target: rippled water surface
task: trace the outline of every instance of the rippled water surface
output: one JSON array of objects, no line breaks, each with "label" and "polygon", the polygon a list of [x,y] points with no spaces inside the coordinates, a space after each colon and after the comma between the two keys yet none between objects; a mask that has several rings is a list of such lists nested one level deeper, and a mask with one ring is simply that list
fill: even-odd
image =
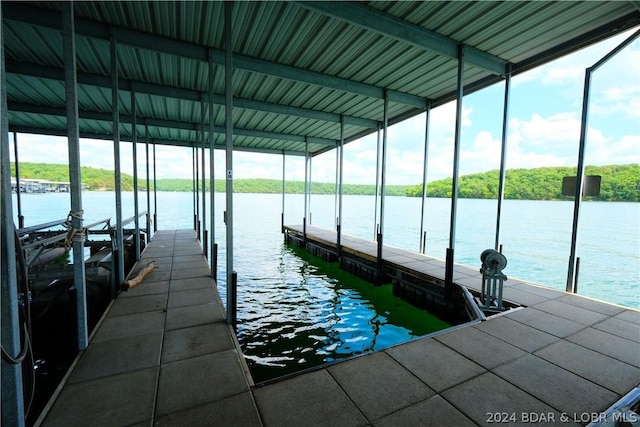
[{"label": "rippled water surface", "polygon": [[254,378],[257,382],[363,353],[382,349],[448,327],[448,324],[392,295],[391,285],[375,286],[340,270],[336,263],[330,264],[292,248],[282,245],[281,250],[268,257],[273,266],[272,273],[240,285],[238,300],[238,310],[239,316],[238,337]]},{"label": "rippled water surface", "polygon": [[[238,336],[255,378],[259,381],[409,340],[441,327],[425,313],[392,297],[390,287],[374,287],[304,254],[299,254],[284,244],[280,228],[282,196],[274,194],[234,194],[234,270],[238,272]],[[581,258],[579,293],[634,308],[640,308],[640,203],[583,203],[577,253]],[[501,241],[508,260],[506,275],[564,290],[571,235],[573,202],[529,201],[506,200],[504,205]],[[456,238],[456,262],[479,267],[479,254],[494,244],[496,200],[460,200]],[[413,251],[418,251],[420,239],[420,198],[388,197],[386,201],[385,243]],[[425,211],[425,229],[427,233],[427,255],[443,259],[448,242],[450,200],[428,198]],[[346,196],[344,200],[343,233],[373,241],[375,212],[373,196]],[[191,193],[158,193],[158,229],[193,228],[193,201]],[[27,226],[66,217],[69,209],[69,195],[59,194],[23,195],[23,212]],[[114,194],[109,192],[85,192],[82,197],[86,223],[114,216]],[[225,194],[216,194],[215,236],[219,246],[218,287],[224,302],[226,285],[226,237],[223,217]],[[334,196],[311,196],[312,225],[333,229],[335,216]],[[301,224],[304,204],[302,195],[286,195],[285,224]],[[133,216],[133,193],[123,193],[123,218]],[[141,193],[141,211],[146,209],[145,195]]]}]

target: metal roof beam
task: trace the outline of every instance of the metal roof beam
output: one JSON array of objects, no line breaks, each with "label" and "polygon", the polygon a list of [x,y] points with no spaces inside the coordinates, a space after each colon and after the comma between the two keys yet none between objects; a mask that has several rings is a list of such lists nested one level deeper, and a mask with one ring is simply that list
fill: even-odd
[{"label": "metal roof beam", "polygon": [[[30,113],[63,117],[67,115],[64,108],[44,105],[14,102],[9,101],[8,106],[9,112],[15,112]],[[141,127],[145,124],[151,126],[195,131],[199,129],[199,125],[192,123],[164,119],[146,118],[139,116]],[[102,112],[97,111],[79,110],[79,117],[84,119],[108,122],[112,122],[113,118],[112,113]],[[120,119],[120,123],[132,124],[132,119],[130,115],[121,114]]]},{"label": "metal roof beam", "polygon": [[[340,115],[320,111],[265,102],[242,98],[234,98],[234,105],[241,108],[317,120],[322,120],[335,123],[340,123]],[[137,93],[167,97],[197,102],[203,101],[208,102],[208,93],[190,89],[171,87],[139,81],[121,79],[118,82],[120,90],[130,91],[133,86]],[[41,66],[36,64],[24,63],[8,60],[6,64],[6,73],[24,75],[60,81],[64,81],[64,71],[60,68]],[[80,84],[96,86],[111,89],[111,77],[94,74],[77,72],[77,77]],[[374,120],[352,116],[344,116],[346,124],[367,128],[375,129],[378,123]],[[215,98],[224,100],[224,94],[215,93]]]},{"label": "metal roof beam", "polygon": [[[34,104],[12,102],[8,102],[8,110],[16,112],[31,113],[64,117],[66,116],[66,110],[62,107],[56,107]],[[146,118],[139,115],[139,125],[144,126],[170,128],[183,130],[200,131],[203,126],[199,123],[195,123],[172,120],[152,118]],[[263,138],[285,141],[304,142],[306,136],[264,131],[257,131],[248,129],[234,128],[234,135],[250,137]],[[79,110],[79,114],[80,118],[84,119],[108,122],[112,122],[113,118],[111,113],[83,110]],[[315,137],[307,137],[310,143],[322,145],[335,146],[335,140]],[[129,124],[133,121],[129,115],[120,115],[120,122]],[[216,134],[224,134],[224,126],[215,126],[214,130]],[[194,145],[198,142],[194,140]]]},{"label": "metal roof beam", "polygon": [[[385,90],[384,88],[320,73],[297,68],[246,56],[234,55],[234,67],[257,73],[270,75],[276,77],[319,86],[335,90],[352,93],[378,99],[383,99]],[[390,101],[392,101],[426,109],[426,99],[406,93],[390,90],[387,91]],[[224,52],[217,52],[221,54]]]},{"label": "metal roof beam", "polygon": [[[458,59],[458,47],[460,43],[452,39],[414,24],[409,23],[393,16],[355,2],[298,1],[296,2],[300,7],[356,25],[421,49],[427,50],[454,59]],[[465,53],[465,62],[497,75],[505,75],[507,61],[494,55],[468,45],[464,45]]]},{"label": "metal roof beam", "polygon": [[[25,126],[18,126],[12,125],[9,129],[10,132],[14,132],[26,134],[33,134],[66,137],[66,129],[51,129],[37,128]],[[243,147],[236,146],[233,150],[246,152],[272,154],[282,155],[283,153],[287,155],[303,156],[305,151],[271,149],[265,148]],[[149,143],[170,146],[193,147],[193,144],[182,141],[167,140],[160,138],[150,138]],[[103,140],[108,143],[112,143],[114,137],[110,134],[84,132],[80,132],[80,137],[84,139]],[[132,142],[132,138],[128,136],[123,136],[119,139],[123,142]],[[215,145],[213,149],[224,149],[223,145]]]},{"label": "metal roof beam", "polygon": [[[208,63],[210,50],[213,54],[213,59],[215,63],[220,65],[224,64],[224,51],[192,43],[119,27],[114,27],[101,23],[80,18],[76,18],[75,23],[76,34],[109,42],[112,29],[116,31],[119,44],[153,51]],[[234,68],[241,69],[284,79],[298,81],[331,89],[379,99],[383,99],[385,89],[375,86],[330,75],[314,72],[246,56],[234,54]],[[61,30],[61,24],[56,20],[50,19],[50,13],[42,9],[15,2],[2,18],[54,29]],[[388,90],[390,101],[406,104],[426,109],[426,99],[414,95]]]},{"label": "metal roof beam", "polygon": [[[606,24],[556,46],[546,50],[513,65],[512,71],[512,75],[516,75],[527,71],[585,47],[589,46],[605,39],[615,33],[621,33],[637,26],[640,21],[640,10],[636,10],[634,14],[626,15]],[[634,2],[637,6],[638,1]]]}]

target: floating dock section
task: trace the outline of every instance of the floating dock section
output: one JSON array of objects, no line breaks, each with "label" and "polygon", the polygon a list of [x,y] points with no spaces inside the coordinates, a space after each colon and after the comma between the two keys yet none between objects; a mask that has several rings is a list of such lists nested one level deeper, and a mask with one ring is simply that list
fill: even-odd
[{"label": "floating dock section", "polygon": [[[583,425],[608,419],[638,422],[628,405],[614,413],[606,410],[640,385],[640,312],[553,289],[508,279],[504,296],[523,307],[467,326],[460,326],[378,352],[357,357],[261,387],[254,386],[231,327],[226,323],[221,301],[193,230],[159,231],[153,238],[131,276],[152,262],[156,267],[139,285],[118,295],[92,337],[88,348],[80,355],[41,421],[42,425],[140,426],[213,425],[238,426],[379,426],[524,424]],[[384,253],[408,269],[438,275],[436,262],[421,255],[395,254],[387,247]],[[475,270],[456,266],[455,280],[470,286],[479,281]],[[344,250],[364,251],[364,247],[349,247]],[[310,229],[306,239],[316,239]]]},{"label": "floating dock section", "polygon": [[[446,261],[387,245],[382,246],[382,258],[378,259],[378,243],[343,234],[338,246],[336,232],[316,227],[295,225],[283,227],[286,242],[303,248],[309,253],[326,261],[339,262],[342,269],[372,283],[392,283],[394,294],[421,308],[426,309],[453,324],[484,320],[486,316],[479,308],[475,301],[481,292],[482,282],[482,275],[479,270],[464,265],[456,264],[453,271],[454,290],[451,296],[453,304],[448,304],[445,286]],[[515,308],[521,306],[504,297],[506,307]],[[514,279],[511,283],[515,286],[525,283]]]}]

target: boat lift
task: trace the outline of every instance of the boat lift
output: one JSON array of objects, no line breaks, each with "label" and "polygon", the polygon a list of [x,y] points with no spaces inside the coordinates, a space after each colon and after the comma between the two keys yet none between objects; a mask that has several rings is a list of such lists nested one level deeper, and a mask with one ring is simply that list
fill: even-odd
[{"label": "boat lift", "polygon": [[507,259],[503,254],[493,249],[488,249],[483,251],[480,257],[482,264],[480,271],[482,274],[482,286],[480,299],[478,304],[482,310],[492,312],[499,312],[504,311],[503,300],[502,301],[504,281],[508,278],[502,271],[507,266]]}]

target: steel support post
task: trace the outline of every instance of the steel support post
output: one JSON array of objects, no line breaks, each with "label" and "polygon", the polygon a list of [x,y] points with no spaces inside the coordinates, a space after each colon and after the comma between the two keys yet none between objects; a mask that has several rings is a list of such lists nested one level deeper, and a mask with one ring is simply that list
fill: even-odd
[{"label": "steel support post", "polygon": [[576,266],[577,260],[576,256],[577,242],[577,237],[579,225],[579,216],[582,198],[584,183],[584,160],[586,149],[586,141],[588,125],[588,109],[589,105],[591,76],[595,71],[640,36],[640,30],[638,30],[615,48],[590,67],[585,70],[585,76],[581,120],[581,125],[578,158],[576,182],[572,228],[572,235],[566,287],[566,292],[574,292],[577,287],[577,280],[575,280],[577,267]]},{"label": "steel support post", "polygon": [[199,159],[199,152],[196,141],[193,148],[194,162],[194,189],[196,204],[195,210],[196,214],[196,232],[198,240],[201,240],[201,230],[200,207],[200,182]]},{"label": "steel support post", "polygon": [[464,48],[461,44],[459,51],[457,81],[456,114],[454,145],[452,187],[450,221],[450,226],[449,245],[446,256],[445,285],[445,296],[448,301],[450,298],[453,282],[454,261],[456,221],[458,196],[459,178],[459,163],[461,139],[462,105],[464,92],[463,85],[464,63]]},{"label": "steel support post", "polygon": [[233,280],[233,174],[233,116],[232,112],[233,106],[233,59],[232,20],[233,2],[225,2],[224,6],[225,14],[225,129],[226,151],[226,255],[227,302],[227,322],[234,325],[236,322],[232,308],[236,306],[236,297],[235,290],[232,286]]},{"label": "steel support post", "polygon": [[62,4],[63,26],[63,48],[65,71],[65,90],[67,117],[67,124],[69,167],[71,203],[71,225],[74,231],[72,240],[73,256],[74,285],[76,293],[76,307],[77,347],[78,351],[84,350],[88,345],[87,307],[84,255],[85,232],[83,226],[82,194],[80,160],[76,66],[73,2]]},{"label": "steel support post", "polygon": [[196,194],[197,194],[195,186],[196,180],[196,164],[195,147],[192,147],[192,185],[193,207],[193,215],[194,219],[193,228],[197,235],[198,231],[197,222],[198,220],[196,200]]},{"label": "steel support post", "polygon": [[115,297],[115,292],[124,282],[124,239],[123,235],[121,171],[120,140],[118,81],[117,37],[116,29],[112,30],[110,45],[112,88],[113,137],[114,141],[114,167],[116,218],[115,234],[117,253],[115,254],[117,269],[116,289],[112,290]]},{"label": "steel support post", "polygon": [[342,235],[343,215],[343,194],[344,150],[344,116],[341,115],[340,120],[340,140],[339,163],[338,199],[338,206],[337,229],[337,251],[339,260],[341,260],[342,254],[341,239]]},{"label": "steel support post", "polygon": [[[0,333],[2,349],[15,359],[21,352],[18,288],[16,265],[16,252],[13,217],[10,174],[5,172],[0,174],[0,191],[3,196],[0,200],[0,236],[0,300],[1,312]],[[2,359],[1,364],[1,403],[2,425],[23,427],[25,423],[25,415],[21,364],[11,364]],[[5,74],[4,45],[3,29],[0,24],[0,171],[10,171],[10,164],[7,97]],[[0,22],[2,22],[2,10],[3,4],[0,4]]]},{"label": "steel support post", "polygon": [[146,172],[146,202],[147,209],[146,222],[147,244],[151,237],[151,229],[150,224],[151,220],[150,191],[150,184],[149,153],[149,138],[148,127],[145,122],[145,150]]},{"label": "steel support post", "polygon": [[153,225],[154,233],[158,231],[157,210],[157,185],[156,162],[156,145],[154,142],[153,147],[153,180],[154,186],[153,184],[154,190],[154,204]]},{"label": "steel support post", "polygon": [[337,232],[338,226],[338,201],[339,187],[338,189],[339,183],[339,162],[340,144],[339,140],[336,144],[335,170],[335,178],[334,201],[334,228]]},{"label": "steel support post", "polygon": [[202,184],[202,243],[203,253],[205,257],[208,257],[208,240],[206,216],[206,176],[205,169],[206,171],[205,162],[205,120],[206,106],[204,100],[200,100],[201,110],[201,124],[200,129],[201,151]]},{"label": "steel support post", "polygon": [[209,155],[210,171],[209,175],[210,187],[210,205],[211,209],[210,220],[210,246],[211,256],[210,260],[211,264],[210,272],[212,277],[217,281],[217,258],[214,254],[215,242],[215,170],[214,163],[215,141],[215,134],[214,130],[215,122],[214,99],[215,89],[215,73],[214,50],[210,49],[209,54],[208,71],[209,113],[208,122],[209,150]]},{"label": "steel support post", "polygon": [[424,254],[426,246],[426,235],[424,231],[425,205],[427,194],[428,151],[429,141],[429,135],[430,115],[431,105],[430,101],[427,101],[427,108],[425,112],[425,141],[424,145],[423,168],[422,185],[420,231],[420,240],[419,251]]},{"label": "steel support post", "polygon": [[132,145],[133,167],[133,182],[134,204],[134,234],[135,260],[140,261],[140,253],[141,249],[140,244],[139,209],[138,186],[137,147],[137,115],[136,108],[135,87],[131,87],[130,95],[131,109],[131,125]]},{"label": "steel support post", "polygon": [[378,285],[382,283],[383,246],[384,224],[385,201],[386,185],[386,159],[388,135],[388,93],[385,91],[383,111],[383,132],[381,154],[380,187],[380,224],[377,236],[377,252],[376,275],[375,281]]},{"label": "steel support post", "polygon": [[579,214],[581,205],[584,182],[584,159],[586,148],[586,136],[588,117],[588,108],[590,93],[590,84],[592,69],[588,67],[585,71],[585,77],[583,95],[583,100],[581,122],[581,129],[578,154],[578,160],[576,180],[572,229],[572,235],[566,287],[567,292],[575,292],[575,286],[574,279],[576,267],[576,259],[577,237],[579,222]]},{"label": "steel support post", "polygon": [[281,233],[285,234],[284,233],[284,222],[285,202],[286,187],[285,174],[285,165],[286,155],[284,151],[283,150],[282,157],[282,198],[281,221]]},{"label": "steel support post", "polygon": [[[309,160],[308,158],[309,165],[309,169],[308,192],[308,210],[307,208],[308,216],[308,224],[312,226],[312,210],[311,206],[312,194],[313,175],[312,173],[313,157],[310,153],[309,156]],[[307,137],[305,137],[306,141]]]},{"label": "steel support post", "polygon": [[497,203],[496,220],[496,229],[494,250],[499,250],[500,244],[501,218],[502,210],[502,206],[504,199],[504,188],[506,168],[506,155],[508,132],[509,106],[510,97],[511,75],[511,67],[510,64],[507,68],[507,73],[505,77],[505,85],[503,111],[502,133],[501,144],[501,157],[499,177],[498,199]]},{"label": "steel support post", "polygon": [[308,162],[309,158],[308,149],[308,142],[306,137],[305,139],[305,160],[304,164],[305,168],[304,173],[304,197],[303,210],[304,208],[303,217],[303,241],[306,246],[306,232],[307,224],[308,204],[307,206],[308,198]]},{"label": "steel support post", "polygon": [[17,133],[13,131],[14,151],[15,168],[16,182],[16,194],[17,198],[18,220],[18,228],[24,228],[24,217],[22,214],[21,198],[20,183],[20,169],[18,151],[18,144]]},{"label": "steel support post", "polygon": [[377,240],[379,229],[377,219],[378,221],[378,206],[379,190],[380,168],[381,132],[381,128],[378,122],[377,129],[376,156],[376,166],[375,189],[374,214],[374,241],[378,241]]}]

